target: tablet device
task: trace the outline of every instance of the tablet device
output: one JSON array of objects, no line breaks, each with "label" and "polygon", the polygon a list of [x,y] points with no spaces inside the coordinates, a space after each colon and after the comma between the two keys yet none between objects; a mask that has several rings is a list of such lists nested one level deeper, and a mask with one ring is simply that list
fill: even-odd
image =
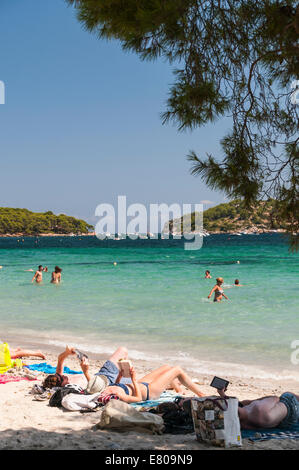
[{"label": "tablet device", "polygon": [[229,381],[226,380],[215,376],[212,381],[210,385],[210,386],[215,388],[219,390],[226,390],[229,384]]}]

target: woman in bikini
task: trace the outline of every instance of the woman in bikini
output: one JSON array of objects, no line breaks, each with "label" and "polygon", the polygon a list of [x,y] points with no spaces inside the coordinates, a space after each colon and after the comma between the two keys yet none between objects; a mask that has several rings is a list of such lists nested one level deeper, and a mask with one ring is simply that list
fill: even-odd
[{"label": "woman in bikini", "polygon": [[58,284],[61,282],[61,275],[62,269],[60,267],[56,266],[55,265],[54,271],[52,273],[51,283]]},{"label": "woman in bikini", "polygon": [[222,299],[223,296],[225,299],[229,300],[227,296],[225,295],[223,290],[222,287],[221,287],[224,281],[223,278],[219,277],[216,280],[216,284],[211,291],[208,297],[208,299],[210,299],[214,291],[214,302],[220,302]]},{"label": "woman in bikini", "polygon": [[102,392],[102,396],[115,395],[121,400],[127,403],[132,403],[142,401],[158,399],[163,392],[170,387],[178,391],[180,385],[182,385],[200,397],[204,396],[200,389],[184,371],[181,367],[172,367],[168,365],[162,366],[138,380],[136,378],[136,373],[133,367],[130,370],[132,384],[127,384],[119,383],[123,373],[120,371],[116,380],[115,383],[109,386]]},{"label": "woman in bikini", "polygon": [[[198,385],[196,385],[188,375],[179,367],[172,367],[168,365],[162,366],[141,378],[137,380],[135,371],[133,367],[130,369],[131,383],[123,383],[121,370],[118,370],[118,375],[114,374],[114,370],[108,372],[108,366],[111,367],[111,360],[122,357],[126,357],[126,350],[119,348],[111,358],[104,364],[107,364],[106,369],[102,368],[97,375],[104,376],[106,373],[107,377],[106,385],[102,380],[103,384],[97,391],[101,393],[101,397],[114,396],[125,402],[130,403],[155,399],[159,398],[162,392],[172,387],[178,393],[182,393],[182,386],[184,386],[199,396],[203,396]],[[75,383],[74,377],[69,377],[63,374],[63,366],[65,359],[69,356],[76,354],[75,349],[67,346],[65,351],[62,352],[58,357],[56,373],[47,376],[43,383],[44,388],[51,388],[59,386],[65,386],[66,384]],[[88,359],[83,357],[80,363],[81,368],[85,377],[85,383],[90,382],[92,377],[89,371]],[[108,377],[113,377],[112,381]],[[115,364],[114,369],[117,368]]]}]

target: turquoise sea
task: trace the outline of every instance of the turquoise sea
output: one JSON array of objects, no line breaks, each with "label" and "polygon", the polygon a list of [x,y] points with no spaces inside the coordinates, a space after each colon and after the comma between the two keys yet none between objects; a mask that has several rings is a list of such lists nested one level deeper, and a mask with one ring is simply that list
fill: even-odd
[{"label": "turquoise sea", "polygon": [[[223,373],[225,368],[231,374],[267,377],[273,374],[299,378],[299,366],[291,363],[291,342],[299,339],[299,254],[290,254],[285,236],[276,234],[242,236],[214,235],[204,238],[203,247],[197,251],[184,250],[184,240],[142,240],[100,241],[93,237],[0,238],[0,245],[0,315],[0,337],[29,337],[40,343],[56,345],[76,344],[83,349],[96,353],[108,353],[121,343],[130,349],[132,358],[165,360],[165,362],[186,364],[195,371]],[[230,300],[216,303],[207,298],[217,276],[223,276],[225,292]],[[25,270],[34,269],[40,264],[49,267],[49,273],[44,273],[43,285],[31,284],[33,273]],[[62,284],[58,286],[50,284],[51,271],[56,264],[62,267]],[[211,271],[213,279],[203,279],[206,268]],[[232,287],[238,277],[243,287]]]}]

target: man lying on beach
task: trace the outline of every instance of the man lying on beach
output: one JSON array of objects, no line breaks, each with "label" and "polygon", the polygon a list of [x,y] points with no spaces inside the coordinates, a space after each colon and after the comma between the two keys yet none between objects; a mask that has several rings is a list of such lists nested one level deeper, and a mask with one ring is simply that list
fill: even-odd
[{"label": "man lying on beach", "polygon": [[[184,386],[198,396],[203,396],[199,388],[185,372],[179,367],[172,367],[168,365],[162,366],[138,380],[133,366],[130,370],[131,378],[123,378],[122,373],[118,365],[119,359],[127,359],[128,353],[126,348],[120,346],[115,352],[104,364],[97,374],[92,378],[89,372],[89,367],[87,359],[83,358],[80,365],[88,384],[86,389],[90,393],[100,393],[104,396],[115,395],[123,401],[130,403],[159,398],[162,392],[169,388],[174,388],[178,393],[182,391],[182,386]],[[58,356],[58,361],[56,370],[56,374],[49,375],[44,381],[43,385],[45,388],[62,387],[70,383],[74,383],[78,384],[79,377],[70,377],[63,374],[63,367],[64,361],[68,356],[76,354],[75,349],[67,346],[65,351]]]},{"label": "man lying on beach", "polygon": [[[238,412],[241,426],[241,429],[274,428],[278,427],[284,429],[290,428],[293,425],[298,423],[299,417],[299,395],[289,392],[285,392],[280,397],[274,396],[268,396],[253,400],[246,400],[239,402]],[[225,394],[225,390],[217,390],[222,398],[227,398]]]}]

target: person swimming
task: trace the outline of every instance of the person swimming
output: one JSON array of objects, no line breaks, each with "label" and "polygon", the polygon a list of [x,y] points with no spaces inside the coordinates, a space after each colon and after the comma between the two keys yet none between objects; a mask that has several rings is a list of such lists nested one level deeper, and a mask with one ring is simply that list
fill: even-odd
[{"label": "person swimming", "polygon": [[62,269],[60,267],[56,266],[55,265],[54,271],[52,273],[51,283],[58,284],[61,282],[61,275]]},{"label": "person swimming", "polygon": [[244,286],[239,283],[239,279],[235,279],[234,286]]},{"label": "person swimming", "polygon": [[228,300],[229,300],[227,296],[225,295],[223,290],[222,287],[221,287],[224,281],[223,278],[219,277],[216,280],[216,284],[213,288],[208,296],[208,299],[211,298],[211,297],[214,291],[214,302],[218,302],[222,300],[222,296],[223,297]]},{"label": "person swimming", "polygon": [[211,279],[212,277],[209,270],[206,270],[205,273],[205,279]]},{"label": "person swimming", "polygon": [[34,282],[34,279],[38,284],[42,282],[43,277],[42,272],[43,274],[43,266],[41,265],[40,264],[37,271],[36,271],[34,276],[33,277],[31,282]]}]

